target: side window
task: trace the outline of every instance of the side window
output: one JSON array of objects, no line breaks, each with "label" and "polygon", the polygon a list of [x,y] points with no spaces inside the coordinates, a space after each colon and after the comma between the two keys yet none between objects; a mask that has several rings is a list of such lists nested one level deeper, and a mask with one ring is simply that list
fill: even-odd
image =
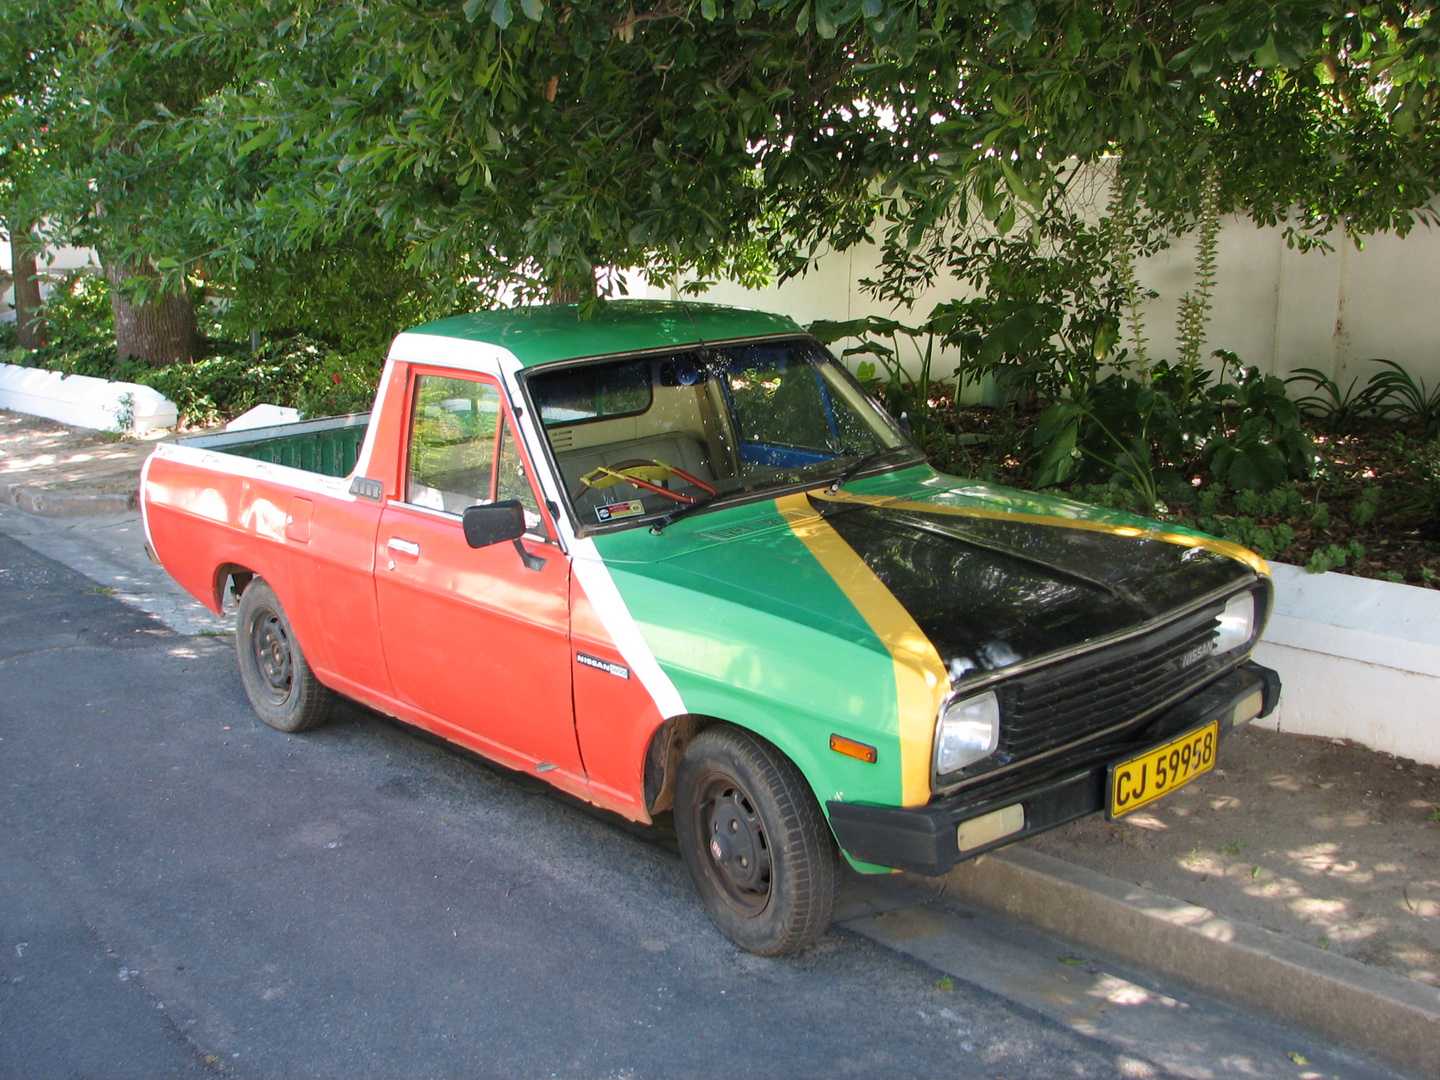
[{"label": "side window", "polygon": [[524,511],[527,528],[532,531],[541,531],[543,522],[531,483],[526,475],[523,460],[518,451],[513,431],[508,423],[502,422],[497,469],[497,501],[515,499],[519,501]]},{"label": "side window", "polygon": [[412,420],[405,498],[409,503],[459,514],[468,506],[492,501],[492,476],[502,415],[498,390],[487,383],[432,375],[418,376]]}]

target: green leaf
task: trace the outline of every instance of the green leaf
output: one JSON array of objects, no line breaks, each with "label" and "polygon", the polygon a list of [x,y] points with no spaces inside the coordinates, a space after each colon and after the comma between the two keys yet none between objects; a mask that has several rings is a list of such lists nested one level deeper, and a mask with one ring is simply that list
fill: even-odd
[{"label": "green leaf", "polygon": [[1011,164],[1002,157],[997,161],[1011,191],[1015,196],[1037,211],[1041,208],[1041,199],[1038,193],[1025,183]]},{"label": "green leaf", "polygon": [[[492,22],[502,31],[508,28],[512,21],[513,16],[509,0],[494,0],[489,11],[489,16]],[[472,7],[478,8],[484,0],[467,0],[465,11],[467,18],[473,20]]]},{"label": "green leaf", "polygon": [[1270,68],[1279,67],[1280,61],[1274,35],[1270,34],[1260,48],[1255,51],[1254,58],[1257,65],[1263,68]]},{"label": "green leaf", "polygon": [[837,33],[837,26],[831,9],[830,0],[814,0],[814,17],[817,34],[823,39],[828,40],[833,39]]},{"label": "green leaf", "polygon": [[1076,447],[1079,429],[1077,420],[1072,418],[1061,427],[1058,433],[1041,447],[1033,479],[1035,487],[1046,487],[1062,482],[1073,473],[1076,463]]},{"label": "green leaf", "polygon": [[828,320],[816,320],[806,327],[807,331],[824,343],[829,344],[848,337],[860,337],[868,331],[868,320],[860,318],[846,321]]},{"label": "green leaf", "polygon": [[522,10],[526,17],[535,22],[540,22],[544,14],[544,5],[542,0],[521,0],[521,4]]},{"label": "green leaf", "polygon": [[701,12],[702,16],[707,22],[714,22],[718,14],[717,7],[715,0],[701,0]]},{"label": "green leaf", "polygon": [[1094,339],[1092,353],[1095,360],[1103,361],[1115,345],[1119,337],[1119,327],[1118,323],[1108,321],[1101,324],[1097,329]]},{"label": "green leaf", "polygon": [[1240,490],[1269,491],[1283,484],[1288,477],[1283,456],[1274,446],[1261,443],[1223,446],[1215,456],[1213,470],[1217,478]]},{"label": "green leaf", "polygon": [[1037,14],[1035,4],[1026,0],[1021,2],[1013,3],[1006,6],[1003,12],[1005,20],[1020,38],[1029,38],[1034,31]]}]

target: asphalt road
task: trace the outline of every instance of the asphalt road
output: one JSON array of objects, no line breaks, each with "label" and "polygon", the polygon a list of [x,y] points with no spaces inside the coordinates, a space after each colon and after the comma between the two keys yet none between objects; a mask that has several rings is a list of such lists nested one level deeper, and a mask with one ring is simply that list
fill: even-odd
[{"label": "asphalt road", "polygon": [[1102,1077],[1154,1074],[1125,1052],[965,984],[940,989],[936,971],[839,929],[800,959],[766,961],[735,950],[710,927],[663,832],[631,829],[556,796],[537,780],[494,769],[353,705],[322,731],[289,737],[256,721],[240,689],[228,637],[187,637],[97,591],[91,580],[0,536],[0,1039],[0,1075],[11,1077],[715,1076]]}]

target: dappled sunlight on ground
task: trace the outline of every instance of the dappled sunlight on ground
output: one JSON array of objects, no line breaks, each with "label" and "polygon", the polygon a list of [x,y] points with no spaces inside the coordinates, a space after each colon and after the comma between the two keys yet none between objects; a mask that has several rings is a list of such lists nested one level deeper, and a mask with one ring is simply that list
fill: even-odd
[{"label": "dappled sunlight on ground", "polygon": [[1131,826],[1138,828],[1155,831],[1163,831],[1169,827],[1165,822],[1153,814],[1146,812],[1139,812],[1126,819]]},{"label": "dappled sunlight on ground", "polygon": [[1110,823],[1097,815],[1028,842],[1028,846],[1215,912],[1218,916],[1245,922],[1440,987],[1440,819],[1440,770],[1326,739],[1243,730],[1221,750],[1218,768],[1130,819]]},{"label": "dappled sunlight on ground", "polygon": [[0,486],[15,485],[67,483],[83,480],[88,489],[106,489],[116,484],[133,485],[141,463],[154,443],[123,440],[104,432],[66,427],[46,419],[0,410]]}]

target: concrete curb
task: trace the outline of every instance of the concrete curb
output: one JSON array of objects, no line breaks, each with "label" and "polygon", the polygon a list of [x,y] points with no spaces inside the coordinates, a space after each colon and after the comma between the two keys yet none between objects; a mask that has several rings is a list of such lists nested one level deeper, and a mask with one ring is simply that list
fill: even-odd
[{"label": "concrete curb", "polygon": [[31,514],[47,517],[66,517],[89,516],[124,513],[134,510],[138,505],[138,492],[102,493],[74,493],[51,488],[20,485],[9,485],[5,490],[6,501],[18,509]]},{"label": "concrete curb", "polygon": [[1013,848],[959,865],[946,876],[949,891],[1125,961],[1156,969],[1209,993],[1258,1009],[1279,1021],[1312,1030],[1325,1039],[1346,1044],[1421,1075],[1440,1076],[1440,991],[1137,886],[1022,848]]}]

